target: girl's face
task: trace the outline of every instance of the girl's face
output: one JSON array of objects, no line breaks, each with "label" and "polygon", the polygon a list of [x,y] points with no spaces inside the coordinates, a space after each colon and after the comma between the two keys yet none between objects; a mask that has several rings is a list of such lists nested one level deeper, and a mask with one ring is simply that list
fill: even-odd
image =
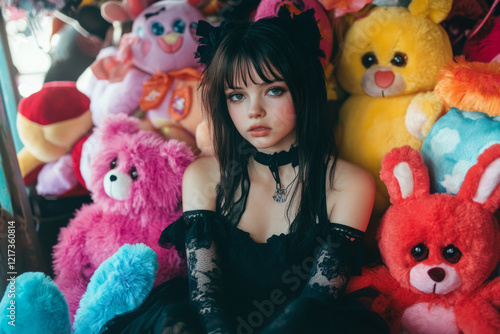
[{"label": "girl's face", "polygon": [[[251,73],[251,78],[248,75],[246,79],[247,86],[241,81],[235,81],[233,89],[227,88],[225,92],[229,114],[234,124],[238,131],[247,141],[261,152],[272,153],[290,149],[291,145],[295,143],[296,138],[295,129],[296,122],[295,111],[291,94],[285,82],[276,80],[270,83],[264,82],[259,76],[253,67]],[[256,83],[252,82],[252,77]]]}]

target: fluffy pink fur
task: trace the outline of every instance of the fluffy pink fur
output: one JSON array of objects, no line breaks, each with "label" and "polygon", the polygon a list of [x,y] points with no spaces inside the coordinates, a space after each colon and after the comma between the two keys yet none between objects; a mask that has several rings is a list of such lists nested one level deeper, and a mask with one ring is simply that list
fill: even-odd
[{"label": "fluffy pink fur", "polygon": [[[171,278],[184,273],[185,265],[174,249],[168,250],[159,247],[157,243],[162,230],[181,216],[181,194],[182,176],[187,166],[194,160],[194,156],[186,144],[173,140],[166,142],[157,134],[139,129],[138,121],[123,115],[115,115],[106,119],[101,129],[101,149],[93,161],[92,196],[94,203],[81,208],[65,229],[61,229],[53,255],[54,260],[55,282],[66,297],[72,321],[80,300],[93,273],[101,263],[113,254],[124,244],[143,243],[152,248],[158,255],[159,268],[156,277],[155,286]],[[111,162],[117,157],[116,171],[128,174],[133,166],[137,170],[138,178],[132,182],[129,199],[119,201],[110,197],[105,192],[103,179],[107,172],[111,170]]]}]

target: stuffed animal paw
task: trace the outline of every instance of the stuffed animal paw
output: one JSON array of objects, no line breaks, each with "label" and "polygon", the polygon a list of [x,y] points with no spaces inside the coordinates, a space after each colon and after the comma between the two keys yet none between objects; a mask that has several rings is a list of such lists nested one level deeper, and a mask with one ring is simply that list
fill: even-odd
[{"label": "stuffed animal paw", "polygon": [[[25,333],[42,334],[52,333],[57,334],[97,334],[106,322],[115,316],[135,309],[140,306],[149,293],[153,285],[158,266],[156,253],[150,248],[143,244],[125,244],[114,254],[99,266],[92,277],[78,308],[72,332],[68,309],[68,305],[62,293],[51,279],[43,273],[37,272],[27,272],[16,278],[16,293],[15,298],[10,296],[8,287],[0,304],[3,310],[2,319],[0,323],[0,333],[5,334]],[[10,320],[9,316],[11,301],[15,304],[16,316]]]},{"label": "stuffed animal paw", "polygon": [[87,334],[98,333],[105,323],[115,316],[135,309],[140,306],[149,294],[153,286],[158,267],[157,255],[151,248],[143,244],[125,244],[112,256],[101,264],[93,275],[81,300],[75,316],[73,327],[75,334]]},{"label": "stuffed animal paw", "polygon": [[[5,334],[22,334],[26,333],[39,334],[55,333],[62,334],[70,333],[71,324],[67,304],[62,293],[50,278],[43,273],[39,272],[27,272],[17,276],[13,282],[8,285],[0,304],[1,315],[0,322],[0,333]],[[13,294],[10,284],[14,285]]]}]

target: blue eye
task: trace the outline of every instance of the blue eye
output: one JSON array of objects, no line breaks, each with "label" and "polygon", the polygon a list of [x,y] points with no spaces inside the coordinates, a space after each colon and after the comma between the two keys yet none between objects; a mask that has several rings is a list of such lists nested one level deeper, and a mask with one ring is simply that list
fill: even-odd
[{"label": "blue eye", "polygon": [[173,28],[176,33],[178,33],[182,34],[185,30],[186,25],[184,21],[180,19],[176,19],[173,24]]},{"label": "blue eye", "polygon": [[140,27],[138,28],[136,33],[139,38],[142,38],[143,36],[143,29],[144,28]]},{"label": "blue eye", "polygon": [[269,90],[269,94],[273,96],[278,96],[282,94],[283,94],[284,90],[283,89],[278,87],[274,87]]},{"label": "blue eye", "polygon": [[237,102],[243,99],[244,98],[242,94],[236,93],[232,94],[231,93],[228,97],[229,100],[235,102]]},{"label": "blue eye", "polygon": [[158,22],[153,22],[151,26],[151,29],[154,34],[158,36],[160,36],[164,34],[164,28],[162,24]]}]

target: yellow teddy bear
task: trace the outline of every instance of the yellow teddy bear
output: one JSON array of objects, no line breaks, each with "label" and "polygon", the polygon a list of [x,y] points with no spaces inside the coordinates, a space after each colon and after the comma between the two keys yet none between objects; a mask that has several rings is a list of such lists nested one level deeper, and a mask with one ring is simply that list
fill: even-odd
[{"label": "yellow teddy bear", "polygon": [[361,166],[371,172],[377,182],[377,193],[374,214],[379,217],[389,204],[387,191],[379,176],[382,157],[393,148],[408,145],[419,150],[426,135],[439,116],[445,111],[442,104],[433,92],[439,70],[452,58],[452,50],[447,33],[439,24],[446,17],[452,6],[452,0],[413,0],[409,7],[375,7],[365,16],[353,22],[346,32],[342,52],[337,69],[337,78],[340,84],[350,95],[341,107],[339,118],[340,124],[340,156],[345,159]]}]

